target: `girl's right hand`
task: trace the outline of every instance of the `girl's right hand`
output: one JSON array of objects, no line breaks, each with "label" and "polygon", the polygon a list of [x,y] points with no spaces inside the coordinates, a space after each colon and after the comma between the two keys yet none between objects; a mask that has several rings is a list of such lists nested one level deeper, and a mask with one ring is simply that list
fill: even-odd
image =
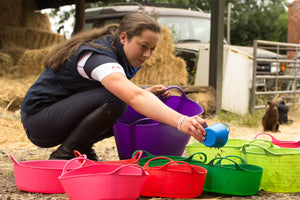
[{"label": "girl's right hand", "polygon": [[189,117],[185,117],[182,122],[180,126],[181,127],[178,127],[179,130],[184,133],[192,136],[197,140],[200,142],[205,139],[206,132],[205,129],[207,126],[207,125],[206,121],[202,118],[196,115],[197,116]]}]

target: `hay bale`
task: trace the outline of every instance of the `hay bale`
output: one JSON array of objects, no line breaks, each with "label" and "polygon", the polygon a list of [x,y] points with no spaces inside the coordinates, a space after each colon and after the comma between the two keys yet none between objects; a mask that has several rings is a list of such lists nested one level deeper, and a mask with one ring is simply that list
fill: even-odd
[{"label": "hay bale", "polygon": [[51,24],[49,18],[50,17],[46,14],[39,13],[35,12],[29,12],[28,14],[27,12],[24,22],[24,26],[28,28],[32,28],[46,31],[51,32]]},{"label": "hay bale", "polygon": [[1,0],[0,3],[0,7],[3,12],[0,12],[0,26],[26,27],[37,28],[42,30],[46,30],[50,31],[51,28],[50,25],[49,19],[47,15],[44,15],[35,11],[37,6],[35,0]]},{"label": "hay bale", "polygon": [[204,109],[203,116],[207,117],[215,113],[216,105],[215,95],[215,91],[213,87],[208,87],[204,92],[204,90],[200,92],[195,93],[191,93],[187,94],[187,97],[193,100],[199,104],[200,104],[203,109]]},{"label": "hay bale", "polygon": [[13,64],[11,65],[16,65],[18,61],[22,56],[25,50],[25,48],[21,47],[11,43],[5,43],[2,48],[1,50],[0,48],[0,52],[7,54],[10,56],[11,56]]},{"label": "hay bale", "polygon": [[17,79],[13,79],[5,76],[0,78],[0,86],[1,84],[0,91],[0,106],[4,111],[2,112],[9,111],[15,111],[20,109],[20,106],[23,99],[27,91],[37,78],[37,76],[32,76],[24,78]]},{"label": "hay bale", "polygon": [[44,60],[47,55],[55,48],[55,45],[51,46],[46,48],[33,50],[26,50],[23,55],[18,62],[15,70],[14,73],[17,77],[24,77],[30,75],[39,75],[44,69]]},{"label": "hay bale", "polygon": [[21,26],[21,21],[23,17],[23,11],[22,0],[1,0],[0,3],[0,7],[2,12],[0,12],[0,25],[3,26]]},{"label": "hay bale", "polygon": [[11,27],[0,27],[0,46],[4,46],[8,43],[10,44],[14,44],[27,49],[38,49],[42,48],[65,41],[65,37],[61,35],[56,33],[31,28]]},{"label": "hay bale", "polygon": [[0,52],[0,76],[2,76],[6,74],[12,66],[13,65],[13,61],[12,57],[8,54]]},{"label": "hay bale", "polygon": [[169,31],[166,27],[162,26],[162,31],[161,38],[156,48],[153,52],[152,56],[145,62],[140,70],[137,74],[132,80],[135,84],[140,85],[154,85],[158,84],[169,85],[187,85],[187,81],[188,73],[186,69],[186,63],[182,58],[174,56],[174,47],[171,35]]}]

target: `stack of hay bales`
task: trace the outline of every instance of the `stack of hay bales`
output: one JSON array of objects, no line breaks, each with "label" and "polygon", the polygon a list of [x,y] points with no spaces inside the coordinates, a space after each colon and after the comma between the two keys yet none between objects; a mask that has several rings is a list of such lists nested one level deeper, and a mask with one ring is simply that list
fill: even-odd
[{"label": "stack of hay bales", "polygon": [[[17,65],[19,61],[23,56],[26,51],[35,50],[48,47],[61,42],[65,40],[64,36],[59,34],[51,32],[51,24],[47,15],[36,12],[36,5],[34,0],[0,0],[0,9],[5,12],[0,12],[0,72],[0,76],[8,74],[16,74],[18,70],[15,69],[22,66]],[[6,64],[9,55],[12,62]]]},{"label": "stack of hay bales", "polygon": [[3,12],[0,12],[0,81],[1,85],[0,94],[0,112],[14,111],[19,109],[22,100],[26,92],[30,86],[35,80],[42,70],[43,63],[43,59],[52,48],[52,47],[65,40],[64,36],[51,31],[51,24],[49,20],[49,16],[35,11],[36,7],[35,0],[0,0],[0,8]]},{"label": "stack of hay bales", "polygon": [[162,31],[161,38],[156,48],[153,52],[151,57],[142,65],[142,67],[137,74],[132,80],[135,84],[140,85],[155,85],[159,84],[166,85],[187,85],[187,81],[188,73],[186,69],[186,64],[182,58],[174,56],[174,47],[171,35],[169,31],[166,27],[162,26]]},{"label": "stack of hay bales", "polygon": [[9,70],[13,65],[13,60],[11,56],[9,54],[0,52],[0,76],[6,75],[5,74],[8,70],[9,72]]},{"label": "stack of hay bales", "polygon": [[55,47],[55,45],[40,49],[26,50],[23,55],[19,60],[17,64],[18,68],[17,66],[15,70],[14,69],[15,77],[19,78],[33,75],[39,75],[44,69],[44,61],[46,57]]}]

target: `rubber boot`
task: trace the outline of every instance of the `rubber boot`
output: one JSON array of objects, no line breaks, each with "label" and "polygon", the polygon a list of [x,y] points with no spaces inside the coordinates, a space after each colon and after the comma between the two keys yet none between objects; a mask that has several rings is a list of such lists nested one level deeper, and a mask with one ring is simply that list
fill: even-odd
[{"label": "rubber boot", "polygon": [[106,103],[87,116],[81,121],[77,127],[62,143],[57,150],[50,155],[49,159],[59,159],[68,160],[74,158],[74,154],[73,151],[76,150],[83,154],[87,155],[88,159],[94,160],[98,160],[98,156],[92,148],[93,144],[98,141],[102,134],[105,134],[107,129],[112,127],[116,120],[117,120],[112,111],[111,106]]}]

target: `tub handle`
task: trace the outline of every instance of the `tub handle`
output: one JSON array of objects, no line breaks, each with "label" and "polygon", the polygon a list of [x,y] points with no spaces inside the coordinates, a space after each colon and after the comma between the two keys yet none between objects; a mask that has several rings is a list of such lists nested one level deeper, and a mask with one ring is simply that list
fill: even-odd
[{"label": "tub handle", "polygon": [[127,165],[123,165],[119,167],[109,174],[127,175],[129,175],[125,173],[121,173],[121,170],[124,168],[129,167],[133,167],[139,169],[141,173],[140,175],[148,175],[148,173],[140,166],[136,164],[125,164]]},{"label": "tub handle", "polygon": [[166,159],[170,161],[173,161],[171,158],[162,156],[158,156],[160,157],[156,157],[152,158],[145,163],[143,168],[146,169],[150,168],[149,167],[149,163],[154,160],[159,159]]},{"label": "tub handle", "polygon": [[[232,162],[235,166],[236,170],[241,170],[245,171],[238,163],[231,159],[227,157],[218,157],[214,158],[206,165],[211,166],[216,166],[224,168],[233,169],[228,167],[227,167],[221,164],[222,160],[227,160]],[[217,161],[216,163],[214,162]]]},{"label": "tub handle", "polygon": [[274,147],[274,145],[271,141],[264,139],[255,139],[248,142],[249,143],[251,144],[257,142],[258,141],[262,141],[267,143],[271,146],[269,147]]},{"label": "tub handle", "polygon": [[243,164],[247,164],[245,160],[239,156],[233,155],[227,155],[229,156],[225,156],[225,158],[231,158],[229,157],[236,158],[240,159],[242,165]]},{"label": "tub handle", "polygon": [[159,124],[160,123],[156,121],[149,118],[145,118],[147,117],[143,118],[142,118],[135,121],[128,126],[134,126],[139,123],[144,121],[151,120],[155,122],[156,123],[152,123],[151,125],[155,124]]},{"label": "tub handle", "polygon": [[161,167],[161,168],[159,169],[168,171],[167,167],[170,165],[175,164],[182,164],[190,167],[191,170],[190,173],[195,173],[199,174],[200,172],[197,171],[194,166],[186,162],[182,161],[171,161],[162,166]]},{"label": "tub handle", "polygon": [[137,150],[133,152],[132,157],[133,158],[137,159],[136,158],[138,154],[138,158],[137,158],[139,161],[144,152],[146,155],[146,157],[153,156],[152,154],[144,150]]},{"label": "tub handle", "polygon": [[22,164],[16,160],[16,158],[11,154],[9,154],[10,157],[14,164],[21,166],[22,166]]},{"label": "tub handle", "polygon": [[200,154],[204,156],[204,161],[201,161],[199,162],[206,163],[207,159],[207,155],[205,153],[201,152],[197,152],[191,155],[187,158],[186,157],[185,161],[191,161],[195,155],[196,155]]},{"label": "tub handle", "polygon": [[259,134],[258,132],[254,138],[254,139],[258,139],[256,138],[260,135],[267,135],[271,137],[273,143],[274,142],[279,142],[279,140],[277,140],[274,136],[269,133],[264,132],[260,132]]},{"label": "tub handle", "polygon": [[67,170],[69,165],[74,162],[78,160],[80,163],[81,161],[81,164],[77,169],[82,167],[83,166],[87,164],[94,165],[96,164],[92,161],[86,158],[86,155],[82,155],[79,157],[77,157],[70,160],[64,165],[62,172],[60,176],[61,177],[66,173],[69,171]]},{"label": "tub handle", "polygon": [[241,149],[242,153],[246,154],[247,152],[246,147],[255,146],[260,148],[264,150],[264,154],[267,155],[281,155],[279,154],[274,153],[262,146],[257,144],[247,143],[243,145]]},{"label": "tub handle", "polygon": [[181,92],[181,97],[186,98],[184,99],[188,99],[185,93],[182,88],[181,88],[177,86],[170,86],[166,88],[166,90],[175,89],[173,88],[180,90]]}]

